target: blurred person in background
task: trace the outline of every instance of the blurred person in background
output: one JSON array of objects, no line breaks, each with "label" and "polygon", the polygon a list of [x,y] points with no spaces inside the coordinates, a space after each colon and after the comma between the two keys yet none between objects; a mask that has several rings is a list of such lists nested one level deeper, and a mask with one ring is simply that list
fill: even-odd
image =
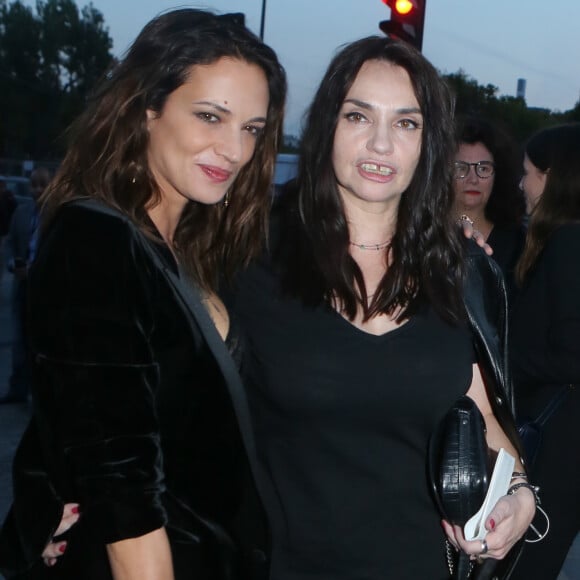
[{"label": "blurred person in background", "polygon": [[17,204],[13,194],[9,191],[3,178],[0,176],[0,280],[1,282],[5,267],[5,240],[9,230],[9,227],[12,216]]},{"label": "blurred person in background", "polygon": [[519,187],[519,161],[515,144],[508,134],[489,121],[475,116],[466,116],[457,121],[457,138],[458,146],[454,160],[453,183],[455,194],[455,208],[458,216],[467,215],[474,223],[474,228],[481,232],[489,245],[493,250],[493,259],[498,263],[505,279],[509,297],[513,299],[515,266],[524,246],[525,232],[523,221],[525,214],[525,199]]},{"label": "blurred person in background", "polygon": [[30,355],[27,343],[26,307],[28,280],[28,271],[35,258],[38,237],[39,215],[39,199],[50,182],[51,175],[48,169],[44,167],[38,167],[32,171],[30,178],[31,194],[31,199],[19,204],[13,214],[9,228],[6,253],[8,270],[13,273],[12,303],[12,367],[8,391],[0,400],[0,404],[19,403],[26,402],[30,391],[31,375],[31,366]]},{"label": "blurred person in background", "polygon": [[570,124],[542,130],[533,136],[525,146],[524,169],[521,185],[526,197],[530,218],[525,247],[517,266],[518,295],[512,309],[510,341],[510,354],[515,386],[516,409],[519,419],[537,418],[548,406],[559,400],[543,429],[543,436],[535,463],[529,466],[534,482],[541,487],[542,504],[551,519],[550,532],[542,542],[527,545],[513,576],[513,580],[555,580],[580,526],[580,290],[580,124]]}]

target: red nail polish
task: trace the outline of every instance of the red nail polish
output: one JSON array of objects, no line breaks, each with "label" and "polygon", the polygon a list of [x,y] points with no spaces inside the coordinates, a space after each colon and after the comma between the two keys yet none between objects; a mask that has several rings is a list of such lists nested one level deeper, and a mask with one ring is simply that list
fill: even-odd
[{"label": "red nail polish", "polygon": [[74,514],[78,514],[79,512],[80,511],[78,506],[75,506],[71,508],[71,512]]},{"label": "red nail polish", "polygon": [[64,553],[66,549],[67,546],[66,543],[61,545],[58,547],[58,551],[61,553]]},{"label": "red nail polish", "polygon": [[490,522],[489,522],[491,530],[493,531],[494,530],[496,525],[494,519],[490,519]]}]

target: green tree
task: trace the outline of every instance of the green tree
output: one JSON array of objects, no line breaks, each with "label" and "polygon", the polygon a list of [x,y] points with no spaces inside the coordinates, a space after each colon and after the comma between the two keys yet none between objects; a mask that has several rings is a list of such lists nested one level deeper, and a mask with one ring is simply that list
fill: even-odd
[{"label": "green tree", "polygon": [[50,84],[68,93],[80,92],[85,93],[90,90],[103,71],[110,63],[112,58],[110,51],[112,44],[101,13],[91,4],[82,8],[80,14],[74,0],[37,0],[37,13],[43,24],[41,31],[40,46],[42,58],[42,74]]},{"label": "green tree", "polygon": [[478,84],[476,80],[468,76],[462,69],[456,73],[442,75],[454,93],[456,100],[456,110],[458,114],[477,114],[485,117],[501,125],[521,143],[525,141],[533,133],[541,128],[573,119],[574,111],[576,111],[576,119],[580,121],[580,102],[575,109],[566,113],[554,113],[548,109],[527,107],[525,99],[511,96],[498,96],[498,88],[491,84],[483,86]]},{"label": "green tree", "polygon": [[58,138],[81,109],[88,93],[112,61],[111,49],[112,43],[102,15],[91,3],[80,10],[73,0],[37,0],[35,12],[18,1],[0,0],[0,71],[4,89],[0,95],[0,153],[4,156],[20,156],[28,154],[35,157],[60,156],[62,145]]},{"label": "green tree", "polygon": [[575,107],[569,111],[565,113],[564,114],[564,120],[570,122],[580,122],[580,99],[575,105]]},{"label": "green tree", "polygon": [[29,144],[23,136],[28,133],[30,111],[34,110],[36,102],[34,95],[37,83],[37,72],[40,65],[38,38],[38,27],[31,9],[18,1],[9,5],[3,0],[0,4],[0,77],[2,81],[2,89],[0,93],[0,133],[2,137],[1,150],[11,149],[5,145],[12,143],[20,143],[26,148]]},{"label": "green tree", "polygon": [[91,3],[80,11],[73,0],[37,0],[37,11],[39,18],[43,24],[40,37],[40,49],[42,57],[40,76],[58,98],[52,109],[52,135],[59,136],[81,110],[87,95],[112,61],[111,49],[112,43],[102,15]]}]

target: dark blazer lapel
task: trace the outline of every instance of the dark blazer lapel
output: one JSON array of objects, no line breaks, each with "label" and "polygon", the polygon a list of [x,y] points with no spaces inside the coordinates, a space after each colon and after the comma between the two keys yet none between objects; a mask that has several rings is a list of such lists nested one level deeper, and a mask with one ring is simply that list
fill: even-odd
[{"label": "dark blazer lapel", "polygon": [[223,375],[233,405],[252,472],[257,486],[260,493],[264,492],[258,472],[258,465],[253,431],[248,404],[243,384],[237,368],[225,344],[221,338],[214,324],[202,303],[199,292],[195,286],[187,282],[187,277],[176,275],[169,267],[155,248],[124,214],[93,199],[85,198],[71,202],[93,210],[114,215],[124,220],[133,228],[137,237],[142,240],[141,244],[144,250],[148,253],[156,267],[164,274],[176,298],[181,305],[194,334],[201,332]]},{"label": "dark blazer lapel", "polygon": [[256,456],[255,445],[248,404],[243,384],[237,368],[227,348],[203,304],[198,289],[186,282],[185,276],[179,277],[167,267],[162,268],[176,296],[182,304],[185,312],[188,316],[188,320],[194,331],[201,331],[224,377],[237,417],[240,429],[249,458],[254,465]]},{"label": "dark blazer lapel", "polygon": [[234,409],[245,448],[249,464],[257,491],[264,505],[275,506],[272,488],[266,484],[268,479],[258,460],[252,423],[244,385],[237,368],[227,348],[203,304],[198,290],[194,285],[187,282],[185,276],[179,277],[170,269],[162,264],[160,258],[150,244],[145,245],[154,255],[154,260],[163,271],[176,297],[182,306],[193,332],[201,332],[223,375]]}]

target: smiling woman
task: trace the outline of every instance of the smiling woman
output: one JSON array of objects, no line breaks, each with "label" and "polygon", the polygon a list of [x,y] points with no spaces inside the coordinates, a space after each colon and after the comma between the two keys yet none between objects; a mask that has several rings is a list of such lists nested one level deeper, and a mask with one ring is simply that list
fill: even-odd
[{"label": "smiling woman", "polygon": [[[168,11],[147,24],[125,56],[107,75],[70,133],[71,143],[57,175],[42,198],[42,235],[30,274],[29,328],[34,356],[34,417],[20,445],[14,466],[14,505],[0,536],[0,566],[7,577],[106,580],[236,579],[255,564],[241,550],[240,541],[246,520],[238,517],[249,472],[244,444],[251,448],[253,434],[247,425],[246,403],[237,370],[242,358],[240,336],[217,293],[217,280],[232,275],[256,254],[264,238],[277,145],[280,138],[286,85],[284,72],[273,52],[234,18],[191,9]],[[249,513],[252,529],[261,518],[258,510]]]},{"label": "smiling woman", "polygon": [[[258,66],[239,59],[223,57],[211,65],[192,68],[185,83],[168,96],[161,115],[149,108],[147,126],[150,138],[148,159],[151,172],[166,198],[176,205],[179,214],[184,203],[190,200],[208,204],[215,204],[221,200],[243,166],[248,162],[254,152],[257,140],[265,127],[269,97],[267,81],[263,70]],[[243,86],[247,87],[243,92],[239,89]]]}]

